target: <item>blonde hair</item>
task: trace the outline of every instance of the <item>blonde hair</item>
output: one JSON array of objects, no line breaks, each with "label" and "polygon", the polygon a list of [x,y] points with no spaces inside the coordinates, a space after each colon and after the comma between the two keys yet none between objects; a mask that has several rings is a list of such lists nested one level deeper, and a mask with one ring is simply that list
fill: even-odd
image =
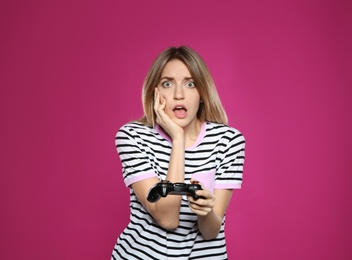
[{"label": "blonde hair", "polygon": [[138,120],[140,122],[148,126],[155,126],[156,122],[156,115],[154,111],[154,90],[160,80],[161,74],[165,66],[170,60],[177,59],[184,63],[188,69],[195,83],[197,89],[199,93],[201,102],[197,113],[197,117],[201,122],[206,121],[227,124],[228,122],[226,113],[223,107],[210,72],[203,59],[192,49],[186,46],[181,46],[179,47],[170,47],[159,54],[153,63],[148,72],[144,81],[142,93],[142,100],[144,112],[144,116]]}]

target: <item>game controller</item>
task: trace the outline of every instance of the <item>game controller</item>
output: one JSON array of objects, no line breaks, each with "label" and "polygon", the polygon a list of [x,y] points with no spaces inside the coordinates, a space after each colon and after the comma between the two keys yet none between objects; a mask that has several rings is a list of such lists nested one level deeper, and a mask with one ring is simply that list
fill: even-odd
[{"label": "game controller", "polygon": [[148,201],[152,203],[157,202],[161,197],[165,197],[170,194],[171,195],[191,195],[194,199],[203,198],[203,197],[197,195],[196,192],[198,190],[203,190],[199,182],[195,181],[190,184],[183,183],[177,182],[179,183],[172,183],[169,181],[164,180],[159,182],[152,186],[148,193],[147,198]]}]

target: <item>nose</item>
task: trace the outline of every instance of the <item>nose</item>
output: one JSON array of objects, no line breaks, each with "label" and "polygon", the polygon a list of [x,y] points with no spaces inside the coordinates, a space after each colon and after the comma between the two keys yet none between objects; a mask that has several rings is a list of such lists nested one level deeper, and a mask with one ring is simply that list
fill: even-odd
[{"label": "nose", "polygon": [[174,100],[180,100],[184,99],[184,95],[182,87],[178,85],[179,86],[176,86],[174,93]]}]

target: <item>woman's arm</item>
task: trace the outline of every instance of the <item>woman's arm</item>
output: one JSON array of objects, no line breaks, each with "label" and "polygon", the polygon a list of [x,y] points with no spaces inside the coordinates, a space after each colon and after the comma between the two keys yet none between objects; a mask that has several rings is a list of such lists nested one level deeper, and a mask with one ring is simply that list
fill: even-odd
[{"label": "woman's arm", "polygon": [[[156,177],[140,181],[132,184],[132,187],[138,199],[142,204],[146,210],[150,213],[159,225],[166,229],[173,229],[178,228],[180,207],[182,196],[168,196],[165,198],[159,200],[155,203],[148,202],[146,198],[150,188],[159,181]],[[166,179],[172,182],[184,182],[184,144],[182,141],[178,142],[175,140],[173,143],[172,151],[171,152],[169,165],[168,172]]]},{"label": "woman's arm", "polygon": [[195,200],[190,196],[188,198],[190,205],[192,211],[197,214],[198,218],[198,227],[204,239],[208,240],[215,238],[218,234],[220,230],[222,223],[223,218],[232,196],[233,190],[225,189],[216,189],[212,195],[207,189],[197,191],[197,195],[205,197],[205,199],[201,199]]},{"label": "woman's arm", "polygon": [[[160,97],[160,93],[156,87],[155,92],[155,101],[154,108],[157,118],[157,122],[169,135],[172,140],[172,148],[170,156],[169,166],[166,180],[173,182],[184,182],[185,149],[185,138],[183,129],[174,122],[165,114],[164,109],[166,104],[166,100]],[[182,197],[180,196],[168,196],[154,203],[149,203],[146,198],[149,189],[156,183],[160,181],[155,177],[132,184],[132,187],[136,194],[138,199],[143,205],[146,210],[151,214],[159,225],[167,229],[173,229],[178,228],[180,208]]]},{"label": "woman's arm", "polygon": [[[214,194],[205,189],[204,190],[197,191],[197,195],[205,197],[204,201],[200,199],[196,201],[191,197],[189,197],[190,207],[192,211],[198,215],[198,223],[199,229],[204,239],[211,239],[216,237],[219,233],[224,216],[231,199],[233,191],[233,189],[215,189]],[[242,183],[242,176],[244,159],[245,141],[243,135],[237,131],[228,131],[229,135],[227,139],[230,141],[228,143],[219,154],[222,155],[222,159],[217,170],[217,175],[222,176],[222,178],[226,180],[225,183],[231,183],[230,187],[235,188]],[[225,181],[217,181],[221,183]]]}]

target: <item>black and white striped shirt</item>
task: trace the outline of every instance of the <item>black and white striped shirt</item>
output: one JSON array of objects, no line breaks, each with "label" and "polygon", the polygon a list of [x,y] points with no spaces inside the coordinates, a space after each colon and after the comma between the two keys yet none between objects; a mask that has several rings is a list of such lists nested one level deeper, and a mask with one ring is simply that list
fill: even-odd
[{"label": "black and white striped shirt", "polygon": [[[225,236],[224,230],[225,216],[218,236],[213,240],[204,240],[198,229],[197,222],[197,216],[189,209],[187,197],[183,196],[181,204],[178,228],[170,231],[160,227],[149,213],[145,210],[132,189],[130,189],[130,222],[118,239],[113,251],[111,259],[227,259]],[[244,157],[245,140],[243,136],[238,130],[223,124],[204,122],[201,128],[201,132],[195,144],[185,150],[185,182],[189,183],[190,178],[198,179],[211,193],[216,189],[232,189],[241,188]],[[123,180],[128,187],[135,182],[156,176],[161,180],[165,179],[167,174],[170,155],[172,146],[169,138],[160,127],[151,128],[136,122],[132,122],[125,125],[117,132],[115,143],[122,164]]]}]

